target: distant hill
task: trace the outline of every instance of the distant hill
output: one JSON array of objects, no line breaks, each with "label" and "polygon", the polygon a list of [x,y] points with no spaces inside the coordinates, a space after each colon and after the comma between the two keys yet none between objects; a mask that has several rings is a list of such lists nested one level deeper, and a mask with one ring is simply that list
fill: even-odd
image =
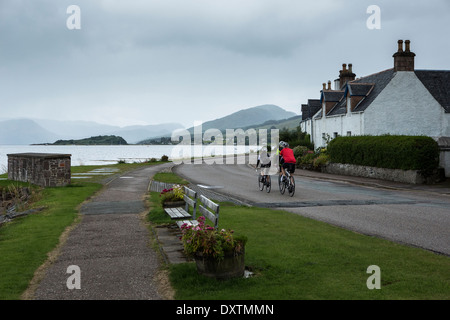
[{"label": "distant hill", "polygon": [[[301,117],[294,113],[287,111],[276,105],[262,105],[239,111],[218,119],[205,122],[202,125],[202,130],[203,132],[209,129],[218,129],[223,132],[227,129],[241,129],[246,130],[250,128],[258,129],[261,128],[265,128],[269,129],[273,126],[280,129],[285,127],[290,128],[296,128],[299,124],[299,120]],[[170,135],[149,139],[145,139],[137,144],[166,144],[171,143]],[[193,139],[194,127],[187,129],[191,134]]]},{"label": "distant hill", "polygon": [[13,120],[6,120],[0,122],[0,144],[5,145],[10,145],[33,144],[44,143],[50,141],[54,141],[60,137],[58,135],[45,129],[32,120],[26,119],[15,119]]},{"label": "distant hill", "polygon": [[180,124],[176,123],[168,123],[153,125],[137,125],[122,127],[107,125],[89,121],[70,121],[44,120],[36,119],[35,122],[50,131],[55,133],[60,136],[60,139],[81,139],[87,136],[110,135],[115,135],[123,137],[129,143],[136,143],[144,139],[165,135],[170,135],[174,130],[182,128],[184,127]]},{"label": "distant hill", "polygon": [[270,120],[260,124],[242,128],[244,130],[246,130],[252,128],[256,130],[263,129],[268,129],[266,130],[274,129],[278,129],[280,130],[284,128],[289,129],[293,129],[297,128],[300,124],[302,117],[300,114],[299,116],[295,116],[287,119],[279,120]]},{"label": "distant hill", "polygon": [[[218,119],[206,122],[202,124],[202,129],[205,130],[213,128],[221,130],[243,128],[261,124],[267,121],[276,121],[290,118],[297,115],[293,112],[289,112],[276,105],[262,105],[239,111]],[[189,130],[192,134],[195,128],[190,128]]]},{"label": "distant hill", "polygon": [[[172,134],[177,129],[184,129],[183,125],[176,123],[168,123],[156,125],[142,125],[122,127],[101,124],[89,121],[67,121],[32,119],[16,119],[12,120],[0,120],[0,145],[50,144],[55,141],[60,140],[79,140],[88,137],[111,135],[121,137],[130,144],[142,143],[143,144],[152,143],[163,137],[169,137],[168,143]],[[221,118],[209,121],[202,124],[203,131],[213,128],[225,131],[225,129],[254,128],[262,124],[271,122],[272,123],[289,119],[298,116],[293,112],[289,112],[275,105],[263,105],[242,110]],[[194,129],[190,127],[189,131],[193,133]]]},{"label": "distant hill", "polygon": [[98,136],[82,139],[76,140],[70,139],[72,140],[59,140],[52,144],[55,145],[127,145],[128,143],[121,137],[120,137],[112,135],[108,136]]},{"label": "distant hill", "polygon": [[76,140],[91,136],[111,135],[120,136],[129,143],[135,143],[144,139],[154,137],[166,135],[170,135],[174,130],[182,128],[182,124],[172,123],[153,125],[132,126],[122,127],[106,125],[88,121],[65,121],[53,120],[31,119],[13,119],[11,120],[4,120],[0,121],[0,145],[50,144],[55,141],[60,140]]}]

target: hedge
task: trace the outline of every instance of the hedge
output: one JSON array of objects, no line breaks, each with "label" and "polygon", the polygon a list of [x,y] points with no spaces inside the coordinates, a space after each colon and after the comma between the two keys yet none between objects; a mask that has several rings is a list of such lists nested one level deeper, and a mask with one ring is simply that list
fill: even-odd
[{"label": "hedge", "polygon": [[418,170],[426,172],[430,172],[439,167],[439,148],[437,142],[430,137],[422,136],[403,136],[385,135],[383,136],[367,136],[337,137],[330,142],[327,149],[329,153],[331,162],[393,169],[414,170]]}]

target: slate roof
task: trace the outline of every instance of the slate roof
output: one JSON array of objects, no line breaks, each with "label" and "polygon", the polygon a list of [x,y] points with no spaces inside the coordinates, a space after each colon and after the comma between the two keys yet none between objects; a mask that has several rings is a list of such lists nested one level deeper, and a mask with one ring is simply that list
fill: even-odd
[{"label": "slate roof", "polygon": [[395,73],[393,68],[381,72],[357,79],[347,83],[344,92],[338,91],[340,98],[336,105],[331,109],[327,116],[339,115],[347,113],[346,97],[349,90],[351,95],[356,96],[366,96],[355,108],[352,112],[357,112],[364,111],[384,89],[392,79]]},{"label": "slate roof", "polygon": [[440,104],[444,109],[446,113],[450,113],[450,71],[423,70],[416,70],[415,74],[424,85],[431,94]]},{"label": "slate roof", "polygon": [[320,100],[314,99],[309,99],[308,102],[308,104],[303,104],[302,107],[302,120],[305,120],[310,119],[320,110],[322,106]]},{"label": "slate roof", "polygon": [[[393,68],[348,82],[345,87],[345,91],[322,91],[320,100],[308,100],[308,105],[302,105],[302,115],[304,109],[308,114],[303,116],[303,120],[311,119],[316,114],[316,118],[320,118],[324,115],[318,113],[321,109],[323,101],[330,102],[336,102],[335,106],[331,109],[327,116],[339,115],[347,113],[347,108],[346,97],[348,92],[352,96],[366,96],[355,108],[352,112],[361,112],[371,105],[372,103],[385,88],[393,78],[396,73]],[[424,70],[414,70],[415,74],[431,94],[440,104],[444,109],[446,113],[450,113],[450,71]]]},{"label": "slate roof", "polygon": [[342,99],[344,92],[345,91],[322,91],[321,98],[321,102],[325,101],[326,102],[338,102]]},{"label": "slate roof", "polygon": [[381,72],[357,79],[351,82],[351,84],[363,83],[366,84],[373,84],[373,88],[369,95],[363,100],[361,102],[354,110],[354,112],[358,112],[363,111],[371,104],[384,89],[389,83],[395,75],[394,69],[393,68]]}]

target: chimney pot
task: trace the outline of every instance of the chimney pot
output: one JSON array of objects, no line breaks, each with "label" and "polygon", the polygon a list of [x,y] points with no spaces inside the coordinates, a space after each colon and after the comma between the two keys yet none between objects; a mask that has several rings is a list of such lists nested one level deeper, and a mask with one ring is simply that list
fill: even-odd
[{"label": "chimney pot", "polygon": [[332,90],[331,87],[331,81],[328,81],[328,90]]},{"label": "chimney pot", "polygon": [[352,64],[347,65],[349,66],[349,72],[352,73]]},{"label": "chimney pot", "polygon": [[406,40],[405,43],[405,52],[410,52],[410,40]]},{"label": "chimney pot", "polygon": [[398,40],[398,52],[403,52],[403,40]]},{"label": "chimney pot", "polygon": [[343,70],[344,72],[347,71],[347,65],[345,64],[341,65],[343,66]]},{"label": "chimney pot", "polygon": [[326,90],[326,85],[327,84],[323,83],[323,90]]}]

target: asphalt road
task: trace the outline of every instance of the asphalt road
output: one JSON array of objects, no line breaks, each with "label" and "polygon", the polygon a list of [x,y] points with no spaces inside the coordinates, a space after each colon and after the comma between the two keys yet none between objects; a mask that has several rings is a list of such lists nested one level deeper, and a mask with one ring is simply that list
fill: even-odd
[{"label": "asphalt road", "polygon": [[297,170],[295,175],[296,183],[296,194],[291,198],[287,194],[281,195],[276,180],[276,176],[272,176],[272,189],[270,193],[258,191],[256,170],[245,164],[238,165],[214,164],[181,164],[174,168],[175,172],[198,186],[202,190],[227,197],[239,203],[255,206],[281,209],[310,218],[322,221],[347,229],[364,234],[384,238],[395,242],[422,248],[441,254],[450,255],[450,196],[433,190],[425,186],[412,186],[394,187],[381,181],[376,181],[370,186],[365,186],[358,183],[357,178],[343,182],[324,179],[318,174],[314,177],[302,175],[302,170]]}]

